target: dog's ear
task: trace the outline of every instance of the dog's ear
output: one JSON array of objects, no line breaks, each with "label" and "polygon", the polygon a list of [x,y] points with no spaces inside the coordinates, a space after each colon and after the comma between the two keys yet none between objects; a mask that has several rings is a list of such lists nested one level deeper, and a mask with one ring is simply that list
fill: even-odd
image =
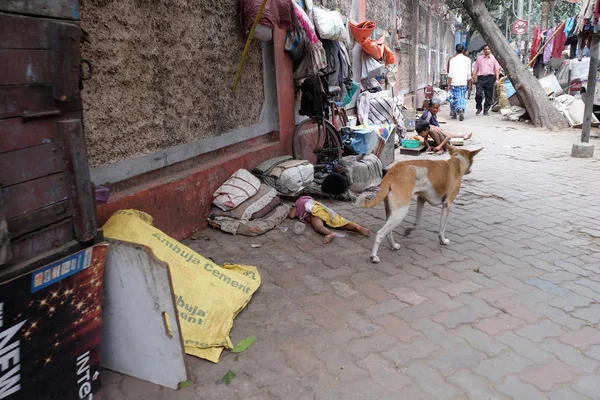
[{"label": "dog's ear", "polygon": [[482,149],[483,151],[483,146],[482,148],[475,150],[470,151],[471,157],[473,157],[478,154]]},{"label": "dog's ear", "polygon": [[449,144],[448,145],[448,151],[451,156],[454,156],[457,152],[458,150],[453,146]]}]

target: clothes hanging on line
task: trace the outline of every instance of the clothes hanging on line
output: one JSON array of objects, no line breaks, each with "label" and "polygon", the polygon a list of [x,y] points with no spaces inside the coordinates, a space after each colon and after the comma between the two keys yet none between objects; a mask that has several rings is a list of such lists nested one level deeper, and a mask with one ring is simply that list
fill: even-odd
[{"label": "clothes hanging on line", "polygon": [[555,35],[553,42],[553,45],[551,57],[554,58],[560,58],[562,57],[562,53],[565,49],[566,35],[563,29]]}]

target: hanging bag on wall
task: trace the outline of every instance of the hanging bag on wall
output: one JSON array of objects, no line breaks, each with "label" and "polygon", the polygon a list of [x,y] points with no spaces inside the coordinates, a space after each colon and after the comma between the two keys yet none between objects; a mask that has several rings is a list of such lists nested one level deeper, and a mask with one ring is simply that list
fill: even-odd
[{"label": "hanging bag on wall", "polygon": [[327,56],[325,50],[321,41],[320,41],[312,45],[310,51],[312,56],[312,60],[313,72],[316,73],[327,68]]},{"label": "hanging bag on wall", "polygon": [[304,31],[301,27],[299,27],[287,31],[285,44],[284,48],[291,56],[294,61],[299,60],[303,56],[305,47],[307,42],[306,35]]},{"label": "hanging bag on wall", "polygon": [[361,78],[363,79],[374,78],[380,76],[384,73],[384,66],[379,62],[364,52],[362,52],[362,71]]},{"label": "hanging bag on wall", "polygon": [[335,11],[331,11],[320,7],[314,7],[313,11],[314,15],[314,25],[321,39],[346,42],[348,34],[342,17],[340,13]]}]

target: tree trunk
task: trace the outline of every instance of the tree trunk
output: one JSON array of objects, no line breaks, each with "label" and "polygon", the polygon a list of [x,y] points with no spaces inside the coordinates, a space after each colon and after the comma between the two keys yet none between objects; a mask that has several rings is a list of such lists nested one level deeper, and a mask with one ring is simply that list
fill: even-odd
[{"label": "tree trunk", "polygon": [[504,69],[511,81],[523,106],[527,111],[533,125],[554,129],[567,128],[567,122],[563,115],[557,111],[548,98],[545,92],[537,80],[519,61],[486,8],[482,0],[464,0],[463,5],[478,30]]},{"label": "tree trunk", "polygon": [[542,31],[548,29],[548,22],[550,11],[550,0],[543,0],[542,2],[541,15],[541,21],[540,28]]}]

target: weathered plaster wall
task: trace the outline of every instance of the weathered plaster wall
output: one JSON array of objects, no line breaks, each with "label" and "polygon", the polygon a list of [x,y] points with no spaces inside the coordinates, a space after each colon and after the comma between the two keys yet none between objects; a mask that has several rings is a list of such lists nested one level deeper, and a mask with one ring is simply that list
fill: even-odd
[{"label": "weathered plaster wall", "polygon": [[[328,9],[333,10],[339,10],[342,16],[347,17],[351,16],[352,6],[352,0],[329,0],[324,3]],[[317,1],[314,1],[315,4],[321,4]]]},{"label": "weathered plaster wall", "polygon": [[94,65],[94,78],[84,84],[84,117],[90,163],[93,168],[205,138],[215,137],[229,131],[256,123],[260,120],[264,101],[261,43],[253,43],[246,59],[241,82],[235,94],[230,90],[245,42],[241,32],[237,0],[81,0],[81,25],[89,34],[91,42],[83,45],[83,56]]},{"label": "weathered plaster wall", "polygon": [[375,22],[376,26],[377,34],[383,34],[383,32],[387,32],[390,27],[390,19],[391,7],[390,0],[366,0],[366,13],[367,19]]}]

